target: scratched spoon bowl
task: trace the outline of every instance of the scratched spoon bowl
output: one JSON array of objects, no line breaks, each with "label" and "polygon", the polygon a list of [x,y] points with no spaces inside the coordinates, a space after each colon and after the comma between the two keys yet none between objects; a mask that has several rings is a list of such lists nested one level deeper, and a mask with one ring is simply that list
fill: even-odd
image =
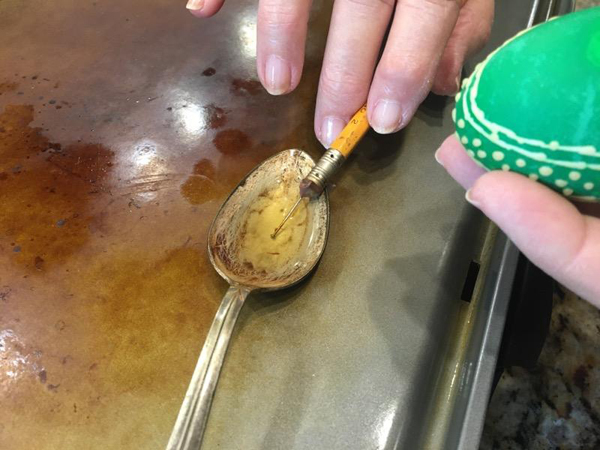
[{"label": "scratched spoon bowl", "polygon": [[329,228],[329,200],[326,192],[308,204],[308,230],[301,244],[296,258],[274,271],[257,270],[238,259],[239,237],[249,208],[261,194],[283,183],[288,183],[292,191],[310,171],[314,164],[313,158],[301,150],[292,149],[280,152],[265,161],[250,172],[231,193],[218,212],[210,228],[208,240],[209,257],[215,269],[230,285],[217,312],[206,339],[167,446],[167,450],[198,450],[201,444],[219,375],[236,320],[249,293],[257,291],[270,291],[286,288],[298,283],[310,274],[322,256],[326,245]]}]

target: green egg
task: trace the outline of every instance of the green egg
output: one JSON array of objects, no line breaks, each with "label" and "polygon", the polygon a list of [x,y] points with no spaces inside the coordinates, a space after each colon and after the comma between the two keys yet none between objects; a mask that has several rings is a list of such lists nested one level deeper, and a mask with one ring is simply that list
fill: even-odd
[{"label": "green egg", "polygon": [[530,177],[569,197],[593,201],[600,201],[600,8],[593,8],[558,18],[524,31],[505,43],[478,66],[470,77],[464,80],[462,90],[456,97],[456,107],[453,114],[457,135],[471,157],[488,170],[510,170]]}]

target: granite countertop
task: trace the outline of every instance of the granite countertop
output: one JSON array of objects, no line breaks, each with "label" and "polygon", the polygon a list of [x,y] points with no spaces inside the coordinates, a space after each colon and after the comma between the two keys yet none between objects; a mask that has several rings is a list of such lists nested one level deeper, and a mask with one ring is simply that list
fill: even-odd
[{"label": "granite countertop", "polygon": [[585,301],[557,288],[549,333],[536,368],[532,371],[516,367],[505,371],[492,398],[487,414],[481,449],[529,449],[596,449],[600,447],[600,311]]},{"label": "granite countertop", "polygon": [[[554,300],[550,329],[537,365],[533,370],[514,367],[505,371],[492,397],[488,410],[480,450],[507,449],[513,450],[572,449],[600,449],[600,311],[582,299],[557,287]],[[600,0],[578,0],[577,10],[600,5]]]}]

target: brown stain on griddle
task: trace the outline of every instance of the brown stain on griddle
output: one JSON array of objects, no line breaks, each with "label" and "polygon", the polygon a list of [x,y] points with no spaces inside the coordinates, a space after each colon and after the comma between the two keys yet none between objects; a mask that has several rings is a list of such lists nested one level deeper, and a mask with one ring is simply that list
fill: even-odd
[{"label": "brown stain on griddle", "polygon": [[233,155],[245,152],[252,147],[252,143],[248,135],[240,130],[236,129],[227,129],[219,132],[217,134],[213,140],[214,145],[219,152],[225,155]]},{"label": "brown stain on griddle", "polygon": [[236,95],[257,95],[262,91],[262,87],[261,83],[257,80],[248,80],[236,78],[232,80],[231,85],[231,92]]},{"label": "brown stain on griddle", "polygon": [[0,202],[3,212],[0,216],[0,240],[3,236],[21,249],[14,254],[13,261],[36,272],[44,271],[47,267],[66,259],[86,242],[90,232],[88,227],[94,216],[92,204],[97,197],[107,193],[103,183],[112,168],[113,152],[99,144],[78,144],[66,146],[50,142],[40,128],[30,126],[34,119],[34,108],[30,105],[8,105],[0,115]]},{"label": "brown stain on griddle", "polygon": [[216,74],[216,69],[212,68],[214,67],[209,67],[202,72],[202,76],[210,77]]},{"label": "brown stain on griddle", "polygon": [[208,159],[203,159],[194,165],[193,172],[184,183],[181,187],[181,193],[186,199],[190,203],[194,205],[198,205],[217,198],[220,196],[220,190],[214,180],[216,173],[215,167]]},{"label": "brown stain on griddle", "polygon": [[[161,398],[160,412],[169,419],[163,424],[165,437],[170,430],[170,420],[175,418],[208,329],[227,286],[214,270],[205,251],[206,233],[201,233],[180,246],[155,254],[142,250],[112,252],[107,258],[99,256],[80,269],[77,277],[71,277],[68,285],[72,300],[58,299],[53,286],[47,286],[55,295],[48,297],[50,315],[61,310],[71,319],[73,326],[62,323],[40,335],[40,347],[14,339],[8,339],[5,354],[9,360],[23,360],[29,363],[21,371],[27,371],[20,383],[8,391],[0,391],[3,402],[10,402],[11,411],[23,419],[47,426],[69,425],[90,427],[113,423],[115,409],[143,404],[143,411],[156,409],[156,397]],[[73,403],[77,404],[80,415],[73,416]],[[73,353],[65,354],[59,349],[69,348]],[[66,341],[77,342],[75,346],[66,346]],[[83,326],[77,326],[77,321],[83,322]]]},{"label": "brown stain on griddle", "polygon": [[18,88],[19,84],[15,82],[5,81],[4,82],[0,82],[0,95],[2,95],[5,93],[14,91]]},{"label": "brown stain on griddle", "polygon": [[[99,331],[95,337],[94,347],[100,350],[95,356],[100,362],[94,366],[94,371],[101,372],[105,385],[103,389],[109,396],[118,396],[125,393],[150,394],[163,389],[168,392],[177,392],[180,384],[186,385],[190,378],[173,375],[173,371],[179,373],[193,370],[193,362],[198,356],[204,338],[227,286],[214,270],[205,251],[206,235],[199,235],[181,247],[168,250],[158,255],[154,259],[138,258],[131,254],[121,253],[90,268],[89,278],[111,281],[97,286],[97,301],[95,306],[99,321],[93,324]],[[170,339],[171,346],[165,347],[165,336],[177,336],[177,340]],[[196,347],[183,347],[188,342],[197,342]],[[179,404],[181,398],[173,399],[173,404]]]},{"label": "brown stain on griddle", "polygon": [[228,113],[225,109],[218,107],[213,104],[211,104],[204,107],[208,117],[208,125],[210,129],[217,129],[223,127],[227,122],[227,113]]},{"label": "brown stain on griddle", "polygon": [[216,170],[213,164],[210,160],[206,159],[201,159],[194,165],[193,172],[194,175],[201,175],[209,178],[214,179],[216,174]]}]

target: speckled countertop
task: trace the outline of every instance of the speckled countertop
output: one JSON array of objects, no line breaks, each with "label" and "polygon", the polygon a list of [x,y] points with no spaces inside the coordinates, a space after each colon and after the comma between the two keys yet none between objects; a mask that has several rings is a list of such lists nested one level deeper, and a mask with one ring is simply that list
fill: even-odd
[{"label": "speckled countertop", "polygon": [[[549,333],[536,368],[532,371],[516,367],[505,371],[494,393],[488,410],[480,450],[492,450],[592,449],[600,449],[600,311],[576,296],[557,288]],[[600,5],[600,0],[578,0],[577,9]]]},{"label": "speckled countertop", "polygon": [[526,450],[551,449],[599,449],[600,443],[600,311],[583,300],[557,289],[549,334],[535,370],[527,370],[516,367],[504,372],[489,405],[481,447],[482,450],[497,449]]}]

